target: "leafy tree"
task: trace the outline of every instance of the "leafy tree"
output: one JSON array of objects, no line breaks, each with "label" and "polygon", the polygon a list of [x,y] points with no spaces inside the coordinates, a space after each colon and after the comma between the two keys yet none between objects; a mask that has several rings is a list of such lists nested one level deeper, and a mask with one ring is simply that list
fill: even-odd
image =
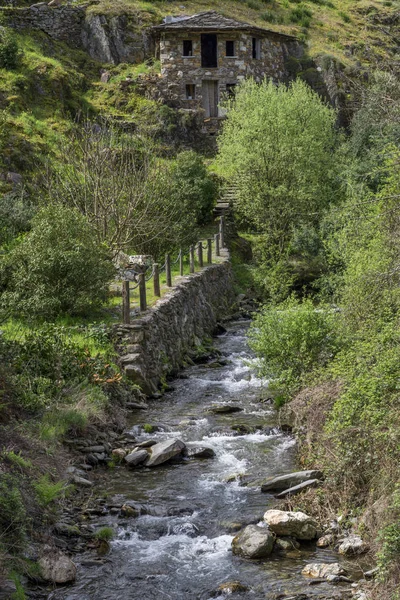
[{"label": "leafy tree", "polygon": [[98,241],[94,232],[83,216],[73,209],[57,205],[52,205],[40,210],[33,219],[31,231],[24,236],[21,241],[7,256],[5,260],[10,270],[8,277],[7,288],[3,295],[2,302],[12,313],[52,318],[61,313],[82,314],[99,307],[106,298],[108,284],[114,273],[114,268],[107,247]]},{"label": "leafy tree", "polygon": [[[298,227],[317,228],[323,211],[335,197],[336,187],[335,183],[334,152],[337,141],[335,126],[336,115],[304,82],[297,80],[288,87],[265,81],[259,85],[250,79],[240,86],[235,101],[228,101],[228,116],[219,140],[219,154],[216,162],[222,176],[235,187],[236,193],[235,209],[239,217],[262,235],[258,244],[261,262],[275,268],[279,261],[285,261],[290,251],[290,243]],[[280,270],[281,274],[285,271],[284,265]]]}]

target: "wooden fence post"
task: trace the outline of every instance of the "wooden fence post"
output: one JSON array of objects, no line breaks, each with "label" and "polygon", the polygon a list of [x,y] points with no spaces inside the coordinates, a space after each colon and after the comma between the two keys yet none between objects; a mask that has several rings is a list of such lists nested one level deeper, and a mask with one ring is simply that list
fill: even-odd
[{"label": "wooden fence post", "polygon": [[202,241],[199,241],[197,246],[197,250],[199,266],[202,267],[203,267],[203,248]]},{"label": "wooden fence post", "polygon": [[192,244],[190,247],[190,273],[194,273],[195,271],[194,253],[194,247]]},{"label": "wooden fence post", "polygon": [[165,261],[166,275],[166,283],[167,287],[172,287],[171,267],[171,261],[169,253],[168,255],[167,253]]},{"label": "wooden fence post", "polygon": [[161,295],[160,288],[160,281],[159,266],[158,262],[153,265],[153,283],[154,295],[158,297],[162,296]]},{"label": "wooden fence post", "polygon": [[146,288],[146,283],[145,274],[140,272],[139,277],[139,289],[140,307],[140,311],[143,312],[147,310]]},{"label": "wooden fence post", "polygon": [[224,248],[225,246],[225,221],[224,216],[221,215],[220,218],[219,232],[220,234],[220,244],[221,248]]},{"label": "wooden fence post", "polygon": [[221,256],[220,255],[220,234],[218,233],[214,235],[215,239],[215,252],[217,257]]},{"label": "wooden fence post", "polygon": [[183,252],[181,248],[180,250],[179,259],[179,268],[180,276],[183,276],[184,272],[184,271]]},{"label": "wooden fence post", "polygon": [[212,264],[212,238],[208,238],[207,241],[207,262],[208,264]]},{"label": "wooden fence post", "polygon": [[123,323],[126,324],[130,324],[130,287],[129,289],[130,282],[128,281],[123,281],[122,284],[122,293],[123,305],[122,309],[123,315]]}]

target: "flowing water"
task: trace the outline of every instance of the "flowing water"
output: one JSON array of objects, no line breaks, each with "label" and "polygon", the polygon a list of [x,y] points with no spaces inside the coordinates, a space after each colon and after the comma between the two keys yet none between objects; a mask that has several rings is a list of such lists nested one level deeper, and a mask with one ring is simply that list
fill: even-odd
[{"label": "flowing water", "polygon": [[[150,401],[147,412],[138,411],[132,419],[131,431],[139,441],[177,437],[189,445],[194,443],[213,448],[216,456],[212,459],[189,459],[151,469],[146,468],[129,470],[122,466],[110,471],[104,478],[103,491],[109,504],[121,505],[125,500],[133,500],[145,505],[147,514],[130,519],[108,514],[96,520],[96,525],[114,527],[117,533],[103,565],[80,566],[78,580],[73,587],[52,593],[49,598],[60,600],[205,600],[218,596],[215,592],[220,584],[231,581],[238,581],[248,588],[248,592],[230,596],[256,600],[267,598],[279,593],[316,595],[334,598],[333,586],[327,583],[310,587],[300,572],[307,562],[337,562],[337,555],[328,550],[319,550],[311,543],[289,558],[274,557],[261,561],[248,561],[232,555],[231,543],[236,531],[247,524],[260,522],[266,509],[276,502],[270,495],[260,493],[260,482],[272,475],[295,471],[295,439],[278,431],[274,409],[265,400],[268,396],[267,384],[256,377],[248,363],[250,355],[246,339],[247,321],[237,321],[229,325],[227,332],[215,340],[215,345],[221,351],[223,367],[215,368],[199,365],[186,369],[182,377],[173,382],[173,389],[160,400]],[[209,407],[224,404],[240,407],[243,411],[232,414],[210,414]],[[145,424],[156,425],[160,430],[149,435],[142,429]],[[232,426],[239,426],[239,436]]]}]

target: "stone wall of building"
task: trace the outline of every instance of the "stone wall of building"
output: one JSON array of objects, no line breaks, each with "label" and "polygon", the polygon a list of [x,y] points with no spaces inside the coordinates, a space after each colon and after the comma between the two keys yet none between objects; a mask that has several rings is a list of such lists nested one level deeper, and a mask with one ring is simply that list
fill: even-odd
[{"label": "stone wall of building", "polygon": [[119,361],[127,376],[141,387],[146,394],[154,393],[165,376],[179,369],[189,351],[199,345],[204,338],[212,334],[219,319],[230,313],[235,299],[231,266],[226,256],[222,263],[209,266],[198,273],[180,278],[179,283],[152,308],[128,325],[115,325],[114,330],[114,342],[120,357]]},{"label": "stone wall of building", "polygon": [[[288,77],[285,66],[286,57],[292,53],[292,43],[285,43],[284,39],[272,33],[270,37],[260,38],[260,56],[258,60],[252,57],[253,49],[253,34],[242,31],[230,31],[217,34],[218,44],[218,68],[202,69],[201,62],[201,33],[186,31],[161,33],[160,46],[161,72],[163,77],[168,83],[168,92],[170,101],[188,109],[202,108],[202,80],[217,80],[219,84],[219,97],[225,94],[228,84],[235,84],[249,77],[254,77],[258,82],[265,77],[270,78],[277,82],[285,81]],[[192,40],[193,56],[183,56],[183,40]],[[226,56],[226,41],[235,41],[235,57]],[[186,99],[186,84],[195,84],[195,98]],[[300,44],[296,50],[299,53]]]}]

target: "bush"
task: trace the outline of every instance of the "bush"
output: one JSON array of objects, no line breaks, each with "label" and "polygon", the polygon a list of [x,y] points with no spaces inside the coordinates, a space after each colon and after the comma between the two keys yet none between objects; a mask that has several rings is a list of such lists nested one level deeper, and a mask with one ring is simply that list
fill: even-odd
[{"label": "bush", "polygon": [[301,304],[291,298],[276,308],[266,308],[255,320],[250,333],[250,345],[260,359],[259,367],[260,375],[274,379],[274,387],[280,391],[279,401],[286,401],[292,393],[302,385],[304,376],[312,370],[326,365],[338,348],[338,341],[335,335],[335,315],[329,308],[322,308],[316,309],[310,300],[304,300]]},{"label": "bush", "polygon": [[15,37],[13,33],[3,27],[0,27],[0,68],[8,69],[11,70],[16,68],[18,64],[19,53],[19,49],[18,44]]},{"label": "bush", "polygon": [[46,506],[53,502],[59,498],[64,494],[66,490],[66,486],[64,481],[54,482],[56,483],[51,482],[48,475],[43,475],[38,481],[33,484],[33,486],[36,492],[39,503],[43,506]]},{"label": "bush", "polygon": [[13,313],[20,315],[43,317],[50,320],[60,314],[86,314],[99,307],[107,298],[108,284],[114,273],[114,268],[107,248],[97,240],[94,233],[83,216],[73,209],[58,204],[41,209],[33,219],[32,229],[10,253],[7,257],[7,264],[12,268],[6,291],[3,296],[3,305]]}]

